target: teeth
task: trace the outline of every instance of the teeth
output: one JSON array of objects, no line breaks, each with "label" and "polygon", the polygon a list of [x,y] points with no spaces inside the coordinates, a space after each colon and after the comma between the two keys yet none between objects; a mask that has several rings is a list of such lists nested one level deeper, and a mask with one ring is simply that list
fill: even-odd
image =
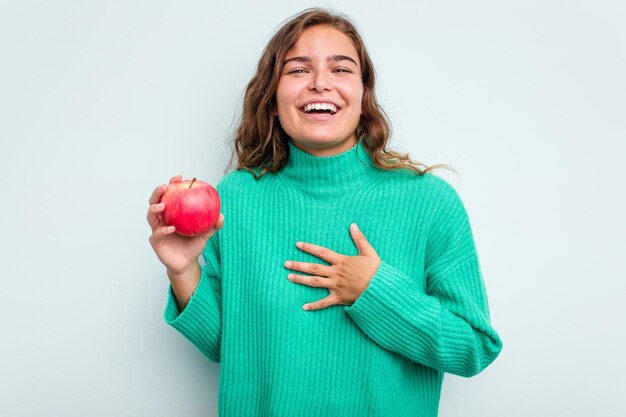
[{"label": "teeth", "polygon": [[333,114],[337,112],[337,107],[334,105],[330,103],[313,103],[306,105],[303,110],[306,112],[310,112],[312,110],[330,110]]}]

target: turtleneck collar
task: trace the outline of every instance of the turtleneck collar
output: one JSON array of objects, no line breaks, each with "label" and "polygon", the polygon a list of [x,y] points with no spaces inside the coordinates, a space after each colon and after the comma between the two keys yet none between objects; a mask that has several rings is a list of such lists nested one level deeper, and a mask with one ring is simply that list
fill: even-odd
[{"label": "turtleneck collar", "polygon": [[289,139],[289,159],[287,164],[279,173],[289,184],[314,197],[324,197],[341,196],[361,188],[375,179],[380,170],[376,167],[360,140],[350,149],[336,155],[321,157],[310,154],[299,149]]}]

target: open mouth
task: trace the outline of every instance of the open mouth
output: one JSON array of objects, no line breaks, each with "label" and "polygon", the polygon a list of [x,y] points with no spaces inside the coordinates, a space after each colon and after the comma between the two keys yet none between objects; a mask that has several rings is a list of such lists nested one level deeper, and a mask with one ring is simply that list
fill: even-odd
[{"label": "open mouth", "polygon": [[299,109],[306,114],[317,114],[321,115],[324,114],[333,115],[337,113],[340,109],[340,108],[330,103],[311,103],[313,104],[308,104]]}]

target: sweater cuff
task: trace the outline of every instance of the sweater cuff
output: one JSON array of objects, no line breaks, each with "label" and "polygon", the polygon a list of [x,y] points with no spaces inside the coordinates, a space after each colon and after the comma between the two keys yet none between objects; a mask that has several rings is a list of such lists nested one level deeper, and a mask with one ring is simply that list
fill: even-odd
[{"label": "sweater cuff", "polygon": [[[415,293],[415,282],[404,274],[393,267],[382,259],[379,267],[367,287],[351,306],[345,307],[345,310],[354,318],[367,316],[372,314],[377,315],[384,314],[384,310],[390,310],[387,306],[397,304],[400,300],[405,299],[407,295]],[[400,303],[404,305],[403,309],[407,308],[406,304]]]},{"label": "sweater cuff", "polygon": [[419,322],[420,333],[433,335],[439,333],[438,319],[441,314],[441,306],[428,295],[419,289],[416,282],[407,275],[393,267],[385,261],[381,261],[378,269],[365,290],[351,306],[346,306],[345,310],[364,332],[385,345],[386,348],[401,352],[404,348],[401,343],[393,340],[390,334],[405,335],[415,330],[414,325]]},{"label": "sweater cuff", "polygon": [[172,288],[170,283],[168,290],[167,301],[164,313],[164,318],[165,322],[175,328],[200,349],[200,351],[212,360],[219,361],[219,352],[213,352],[215,348],[211,349],[206,341],[214,339],[216,335],[220,335],[221,331],[221,320],[219,306],[212,288],[209,281],[205,276],[205,274],[201,274],[200,280],[185,309],[181,312],[179,311]]}]

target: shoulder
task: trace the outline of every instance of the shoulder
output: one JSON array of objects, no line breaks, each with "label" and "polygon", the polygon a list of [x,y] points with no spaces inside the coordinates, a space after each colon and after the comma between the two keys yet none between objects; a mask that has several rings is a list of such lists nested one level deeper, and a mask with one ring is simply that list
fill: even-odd
[{"label": "shoulder", "polygon": [[267,173],[259,179],[255,179],[252,173],[244,169],[234,170],[230,171],[223,176],[218,183],[216,188],[219,193],[235,193],[243,191],[250,191],[254,186],[267,181],[271,173]]},{"label": "shoulder", "polygon": [[389,187],[397,190],[395,198],[407,205],[415,208],[415,212],[431,227],[440,228],[456,228],[469,223],[468,213],[458,191],[448,180],[429,172],[421,175],[413,174],[395,174],[391,180],[401,182],[401,186]]},{"label": "shoulder", "polygon": [[423,198],[427,199],[428,210],[430,214],[432,237],[439,238],[445,237],[446,239],[461,235],[466,236],[472,234],[467,210],[457,189],[448,181],[433,174],[424,174]]},{"label": "shoulder", "polygon": [[462,204],[460,196],[455,187],[449,182],[443,178],[431,173],[422,175],[424,192],[431,198],[436,205],[441,204]]},{"label": "shoulder", "polygon": [[392,188],[400,189],[402,193],[408,197],[415,198],[430,205],[435,206],[443,204],[456,204],[460,203],[460,198],[459,194],[452,184],[445,179],[430,172],[419,175],[411,171],[401,170],[390,170],[383,173],[385,177],[383,182],[384,186],[396,186]]}]

